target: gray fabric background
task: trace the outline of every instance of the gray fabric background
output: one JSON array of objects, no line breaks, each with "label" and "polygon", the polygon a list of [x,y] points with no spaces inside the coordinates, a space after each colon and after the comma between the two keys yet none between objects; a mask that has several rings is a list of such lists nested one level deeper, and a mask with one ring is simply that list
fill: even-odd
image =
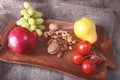
[{"label": "gray fabric background", "polygon": [[[53,19],[55,19],[73,22],[76,20],[80,19],[82,17],[88,17],[94,20],[97,25],[101,25],[105,30],[107,34],[108,37],[112,39],[113,43],[114,58],[115,58],[116,69],[113,71],[110,69],[108,69],[108,71],[107,80],[120,80],[120,61],[119,63],[120,57],[120,16],[120,0],[28,0],[32,5],[34,8],[43,12],[45,17]],[[0,80],[80,80],[76,78],[65,74],[50,70],[36,67],[32,66],[22,65],[9,63],[1,62],[0,60]],[[0,23],[1,27],[0,28],[0,32],[4,29],[7,24],[11,19],[14,20],[18,20],[16,19],[20,16],[19,12],[20,10],[20,6],[23,5],[24,0],[0,0]]]}]

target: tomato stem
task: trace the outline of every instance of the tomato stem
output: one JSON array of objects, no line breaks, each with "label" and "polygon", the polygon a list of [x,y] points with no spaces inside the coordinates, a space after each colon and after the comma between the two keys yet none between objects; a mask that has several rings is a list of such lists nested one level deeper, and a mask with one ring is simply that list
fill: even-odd
[{"label": "tomato stem", "polygon": [[99,53],[101,54],[96,54],[96,57],[99,59],[101,59],[105,61],[106,60],[108,59],[104,56],[102,55],[104,54]]},{"label": "tomato stem", "polygon": [[92,55],[87,55],[83,57],[83,61],[85,59],[87,59]]},{"label": "tomato stem", "polygon": [[90,59],[90,64],[95,65],[95,62],[97,61],[92,62]]}]

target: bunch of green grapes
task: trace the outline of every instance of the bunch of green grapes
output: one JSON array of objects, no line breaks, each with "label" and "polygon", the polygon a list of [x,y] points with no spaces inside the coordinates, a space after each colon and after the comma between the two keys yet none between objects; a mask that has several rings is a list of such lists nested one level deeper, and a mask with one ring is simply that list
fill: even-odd
[{"label": "bunch of green grapes", "polygon": [[43,26],[44,19],[41,17],[43,17],[43,13],[39,11],[33,9],[31,5],[29,4],[31,3],[25,2],[24,3],[24,10],[23,8],[20,12],[22,16],[17,22],[16,24],[22,27],[24,27],[31,31],[31,32],[36,31],[39,36],[42,36],[43,32],[42,32],[45,28],[44,24]]}]

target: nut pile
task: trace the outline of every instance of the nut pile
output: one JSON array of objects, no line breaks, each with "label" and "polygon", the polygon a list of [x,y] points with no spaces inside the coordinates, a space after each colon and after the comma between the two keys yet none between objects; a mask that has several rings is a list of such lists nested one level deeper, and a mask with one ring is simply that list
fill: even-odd
[{"label": "nut pile", "polygon": [[49,31],[44,32],[44,36],[50,38],[47,44],[48,45],[48,49],[47,49],[49,54],[57,54],[57,57],[60,58],[63,54],[63,52],[68,50],[72,50],[74,48],[72,46],[77,42],[71,38],[73,37],[66,31],[61,29],[59,29],[58,25],[57,25],[53,23],[52,22],[49,26]]}]

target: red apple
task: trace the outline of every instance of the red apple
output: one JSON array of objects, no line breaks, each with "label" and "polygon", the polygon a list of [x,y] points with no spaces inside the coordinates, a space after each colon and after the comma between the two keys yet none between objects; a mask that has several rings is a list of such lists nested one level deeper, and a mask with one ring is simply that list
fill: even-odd
[{"label": "red apple", "polygon": [[28,29],[18,26],[12,30],[9,34],[8,39],[8,45],[13,51],[14,52],[18,54],[29,54],[30,53],[35,49],[36,45],[37,36],[34,34],[36,33],[30,32]]}]

